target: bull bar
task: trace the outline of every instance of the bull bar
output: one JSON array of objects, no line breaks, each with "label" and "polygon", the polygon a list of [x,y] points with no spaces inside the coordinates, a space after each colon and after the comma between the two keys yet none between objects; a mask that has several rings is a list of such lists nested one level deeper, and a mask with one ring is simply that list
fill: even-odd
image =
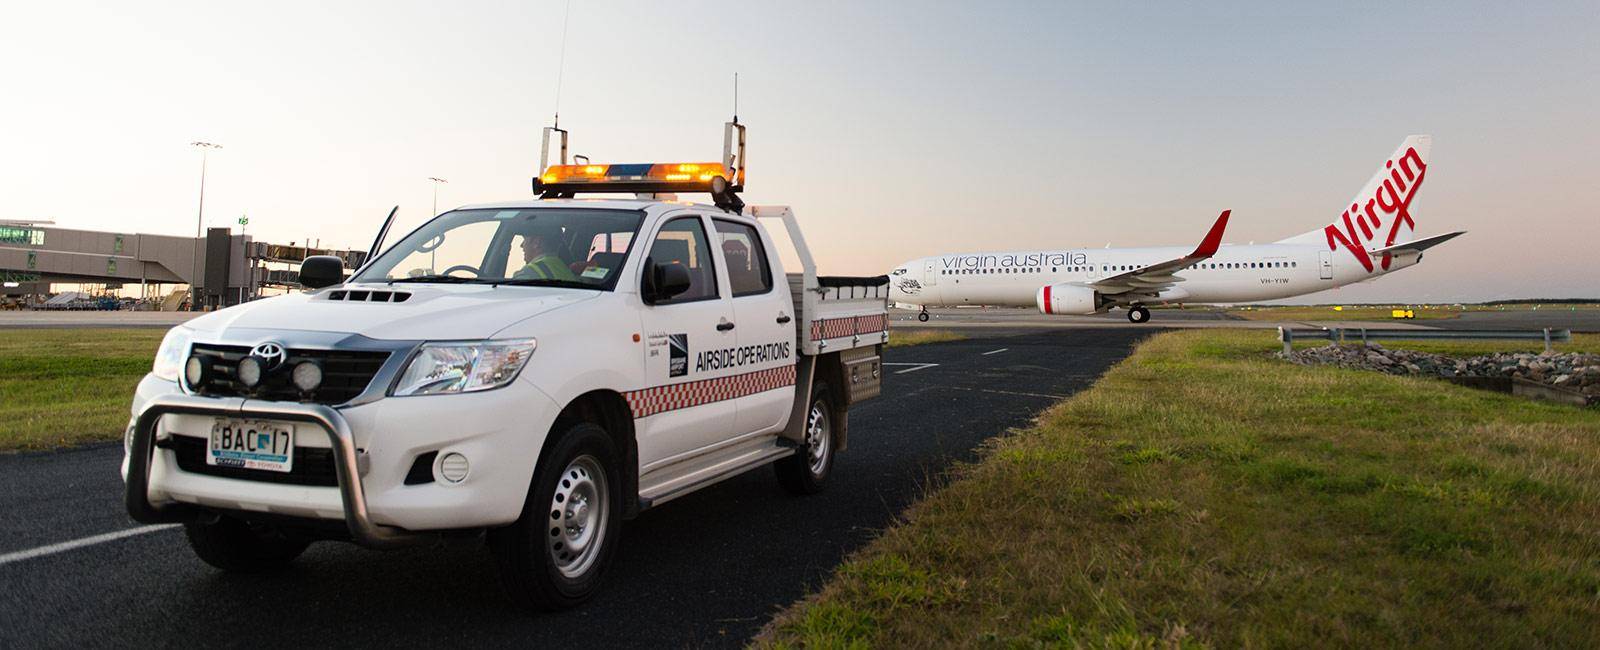
[{"label": "bull bar", "polygon": [[148,524],[189,522],[201,514],[201,508],[187,504],[151,504],[148,493],[156,427],[161,417],[170,414],[229,416],[290,421],[314,424],[328,435],[335,460],[335,471],[342,502],[345,521],[353,540],[361,545],[376,548],[393,548],[441,541],[440,534],[411,531],[374,523],[369,515],[358,463],[358,454],[347,420],[335,409],[327,405],[169,394],[153,397],[138,414],[130,446],[125,502],[128,512],[137,521]]}]

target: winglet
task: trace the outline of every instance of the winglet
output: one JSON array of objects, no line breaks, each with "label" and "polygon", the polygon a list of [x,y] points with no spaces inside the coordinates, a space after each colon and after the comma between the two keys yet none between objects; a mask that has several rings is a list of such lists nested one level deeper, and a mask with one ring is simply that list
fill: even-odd
[{"label": "winglet", "polygon": [[1189,257],[1194,258],[1208,258],[1216,254],[1220,246],[1223,235],[1227,225],[1231,210],[1224,210],[1210,229],[1200,244]]}]

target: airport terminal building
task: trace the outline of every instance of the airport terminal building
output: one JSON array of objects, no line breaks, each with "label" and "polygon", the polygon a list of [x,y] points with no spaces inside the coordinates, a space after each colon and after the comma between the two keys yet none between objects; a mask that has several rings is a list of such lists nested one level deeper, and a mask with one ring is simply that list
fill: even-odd
[{"label": "airport terminal building", "polygon": [[[193,286],[201,308],[219,308],[254,299],[267,287],[291,288],[298,285],[298,272],[293,268],[308,255],[331,254],[345,258],[347,268],[355,268],[367,257],[364,251],[321,250],[256,242],[248,235],[232,233],[229,228],[211,228],[200,238],[176,236],[80,230],[27,221],[0,221],[0,294],[16,298],[50,294],[50,285],[58,283],[103,284],[111,288],[139,285],[141,299],[161,296],[169,285]],[[291,268],[268,268],[273,262]],[[162,305],[164,310],[178,305]],[[174,302],[184,302],[181,295]]]}]

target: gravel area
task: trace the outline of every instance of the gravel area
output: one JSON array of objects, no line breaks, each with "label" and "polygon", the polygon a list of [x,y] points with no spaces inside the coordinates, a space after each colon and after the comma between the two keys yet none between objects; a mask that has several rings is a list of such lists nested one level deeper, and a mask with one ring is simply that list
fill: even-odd
[{"label": "gravel area", "polygon": [[1580,392],[1590,396],[1600,396],[1600,355],[1572,353],[1546,354],[1522,353],[1502,353],[1466,358],[1458,358],[1416,351],[1387,348],[1375,344],[1361,345],[1331,345],[1297,350],[1288,358],[1292,362],[1303,365],[1331,365],[1403,375],[1435,376],[1446,378],[1469,377],[1506,377],[1519,378]]}]

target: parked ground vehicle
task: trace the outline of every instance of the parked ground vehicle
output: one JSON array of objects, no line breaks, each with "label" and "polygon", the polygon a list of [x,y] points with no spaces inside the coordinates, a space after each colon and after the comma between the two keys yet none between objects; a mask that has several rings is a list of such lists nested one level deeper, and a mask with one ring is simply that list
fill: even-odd
[{"label": "parked ground vehicle", "polygon": [[[801,495],[823,489],[835,454],[848,444],[848,407],[877,395],[886,327],[887,278],[819,278],[793,212],[786,207],[744,207],[739,200],[743,153],[725,145],[724,162],[644,165],[567,165],[563,131],[561,165],[542,167],[537,199],[465,207],[437,216],[344,280],[337,258],[307,260],[302,281],[319,289],[219,310],[170,331],[134,399],[124,470],[128,511],[141,522],[183,522],[196,554],[224,570],[257,571],[288,563],[316,539],[346,539],[376,549],[485,534],[513,598],[535,608],[570,607],[591,595],[617,541],[622,518],[758,466],[773,463],[782,486]],[[577,200],[578,192],[710,191],[716,205],[686,204],[661,195],[622,200]],[[786,275],[763,219],[781,221],[803,265],[799,273]]]}]

